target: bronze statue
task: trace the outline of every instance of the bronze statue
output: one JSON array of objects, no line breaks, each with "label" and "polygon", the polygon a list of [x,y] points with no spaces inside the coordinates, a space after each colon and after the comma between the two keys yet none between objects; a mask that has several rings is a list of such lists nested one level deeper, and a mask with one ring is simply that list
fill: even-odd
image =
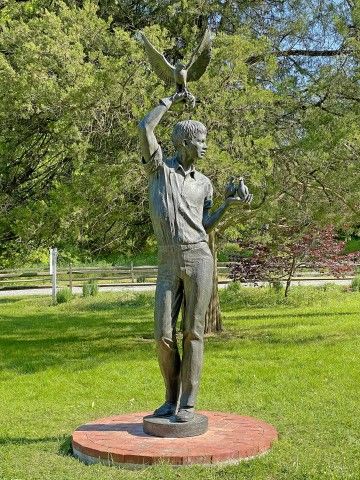
[{"label": "bronze statue", "polygon": [[[175,67],[171,67],[157,51],[152,58],[162,57],[158,72],[167,71],[163,78],[167,80],[174,74],[178,89],[175,94],[164,99],[139,122],[139,132],[143,163],[148,175],[151,220],[158,243],[159,265],[155,301],[155,334],[159,363],[165,384],[165,403],[155,410],[154,416],[175,416],[176,422],[188,422],[194,420],[194,411],[202,367],[204,322],[212,291],[213,260],[208,244],[208,234],[217,224],[231,204],[251,203],[252,197],[241,179],[239,187],[234,183],[231,190],[227,189],[224,202],[217,210],[211,212],[213,191],[211,181],[195,168],[196,161],[206,154],[206,127],[200,122],[191,120],[181,121],[174,126],[172,138],[176,153],[171,159],[165,159],[154,133],[155,128],[172,105],[186,100],[189,94],[186,87],[186,74],[177,75]],[[188,67],[188,80],[195,78],[190,75],[201,76],[208,62],[210,49],[207,32]],[[176,336],[176,323],[182,302],[184,302],[183,342],[183,354],[180,360]]]}]

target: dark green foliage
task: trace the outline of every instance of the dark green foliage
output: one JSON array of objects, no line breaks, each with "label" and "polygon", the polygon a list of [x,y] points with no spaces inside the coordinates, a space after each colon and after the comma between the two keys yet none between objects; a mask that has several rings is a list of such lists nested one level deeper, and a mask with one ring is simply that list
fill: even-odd
[{"label": "dark green foliage", "polygon": [[[140,248],[150,232],[150,226],[146,210],[146,187],[141,174],[138,160],[136,126],[143,89],[139,66],[140,50],[135,41],[122,30],[111,34],[108,24],[97,16],[95,5],[89,3],[81,10],[68,8],[63,4],[58,4],[57,10],[43,11],[38,15],[20,20],[10,15],[0,30],[0,95],[3,100],[0,106],[0,175],[2,215],[0,222],[0,233],[3,264],[10,263],[15,264],[30,251],[56,243],[59,248],[69,244],[99,254],[108,244],[113,249],[121,245],[123,252],[137,244]],[[139,225],[143,228],[140,236]]]},{"label": "dark green foliage", "polygon": [[[233,209],[221,226],[220,242],[256,235],[262,225],[281,226],[331,224],[347,229],[358,222],[359,202],[359,96],[356,67],[360,49],[358,42],[359,8],[356,3],[343,1],[255,2],[159,2],[101,1],[97,2],[34,0],[19,2],[7,0],[0,11],[0,267],[38,261],[52,244],[68,255],[91,259],[99,255],[126,255],[143,250],[151,233],[147,202],[146,181],[139,162],[136,123],[161,97],[173,93],[152,75],[141,48],[133,35],[137,28],[144,28],[150,39],[172,60],[183,57],[187,60],[208,22],[217,33],[211,63],[207,72],[191,89],[200,101],[195,112],[171,112],[157,132],[166,153],[171,155],[170,128],[175,121],[189,116],[203,121],[209,127],[209,146],[207,158],[198,166],[214,181],[216,205],[221,201],[223,185],[231,174],[244,175],[255,197],[251,213]],[[328,44],[334,49],[346,47],[342,56],[325,52]],[[297,44],[305,53],[288,50],[291,44]],[[325,54],[317,56],[307,52],[317,49]]]}]

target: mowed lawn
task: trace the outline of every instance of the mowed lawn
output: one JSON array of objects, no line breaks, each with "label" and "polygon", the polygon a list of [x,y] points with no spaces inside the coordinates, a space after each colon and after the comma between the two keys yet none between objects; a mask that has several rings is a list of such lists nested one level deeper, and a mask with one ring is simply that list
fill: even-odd
[{"label": "mowed lawn", "polygon": [[262,290],[223,294],[224,334],[207,337],[204,368],[198,408],[229,412],[258,417],[276,426],[281,437],[269,453],[257,459],[234,465],[174,468],[165,464],[134,471],[98,465],[85,466],[69,454],[69,436],[78,425],[103,416],[131,412],[152,410],[163,401],[163,388],[152,338],[152,297],[145,295],[103,294],[91,299],[77,298],[68,304],[50,306],[48,298],[9,298],[0,300],[0,480],[175,479],[250,479],[285,480],[360,479],[360,293],[344,292],[336,288],[323,291],[303,288],[293,290],[288,304],[282,304],[277,294]]}]

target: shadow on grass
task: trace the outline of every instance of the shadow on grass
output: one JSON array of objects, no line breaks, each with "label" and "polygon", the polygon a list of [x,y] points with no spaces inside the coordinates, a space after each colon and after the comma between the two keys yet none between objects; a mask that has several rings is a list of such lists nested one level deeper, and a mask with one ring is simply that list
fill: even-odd
[{"label": "shadow on grass", "polygon": [[7,297],[5,297],[7,298],[0,298],[0,305],[3,304],[11,304],[19,302],[23,299],[22,298],[13,297],[15,298]]},{"label": "shadow on grass", "polygon": [[43,437],[37,438],[17,437],[0,437],[0,446],[15,445],[28,445],[40,443],[52,442],[59,441],[59,437]]},{"label": "shadow on grass", "polygon": [[71,435],[67,435],[60,437],[42,437],[38,438],[16,437],[6,437],[0,438],[0,446],[8,446],[13,445],[18,446],[52,442],[60,442],[58,451],[60,455],[65,456],[70,456],[73,454],[72,447],[72,439]]},{"label": "shadow on grass", "polygon": [[[219,340],[231,339],[238,340],[253,341],[270,344],[277,344],[298,346],[319,342],[341,342],[353,338],[353,332],[326,332],[327,320],[336,317],[354,316],[357,312],[331,312],[327,313],[323,311],[319,312],[310,312],[302,314],[281,313],[261,315],[255,314],[233,316],[229,318],[229,330],[218,337],[213,339],[215,343]],[[283,321],[267,323],[255,324],[248,327],[241,327],[241,321],[246,320],[276,319],[289,318],[289,321]],[[318,332],[310,331],[315,328]],[[296,329],[300,327],[301,333]],[[318,321],[310,320],[312,319],[318,319]],[[308,332],[303,331],[308,328]],[[293,321],[291,319],[299,319]],[[293,333],[290,329],[294,329]],[[283,335],[281,331],[285,331]]]},{"label": "shadow on grass", "polygon": [[[303,318],[322,317],[322,318],[326,317],[343,316],[354,315],[358,312],[355,310],[351,312],[331,312],[327,313],[323,311],[316,312],[298,313],[300,314],[290,312],[269,314],[261,314],[257,313],[253,314],[240,314],[236,313],[237,314],[229,316],[230,321],[239,320],[258,320],[262,319],[285,318],[297,318],[301,319]],[[286,322],[286,325],[290,326],[294,326],[294,322]],[[270,328],[270,325],[266,323],[266,328]],[[276,327],[279,324],[271,324]],[[226,317],[226,311],[225,314]]]},{"label": "shadow on grass", "polygon": [[[253,342],[271,345],[272,344],[276,345],[291,346],[291,347],[298,346],[303,346],[313,344],[318,344],[327,342],[336,343],[347,341],[353,338],[353,335],[327,334],[321,334],[319,333],[312,335],[297,337],[294,335],[290,337],[289,336],[283,337],[271,332],[260,332],[262,333],[247,331],[249,332],[242,332],[233,335],[229,334],[228,336],[225,335],[219,338],[211,338],[210,343],[216,350],[221,349],[225,350],[229,348],[226,344],[226,339],[231,339],[237,341],[251,341]],[[238,357],[239,352],[235,353]]]},{"label": "shadow on grass", "polygon": [[[77,371],[96,367],[102,363],[113,360],[125,363],[132,360],[139,360],[155,357],[153,337],[153,308],[142,303],[148,300],[148,296],[141,299],[129,300],[104,302],[96,300],[89,304],[75,303],[68,306],[38,308],[37,312],[25,313],[26,304],[19,309],[20,316],[8,314],[0,318],[0,368],[16,371],[17,373],[28,374],[59,366],[66,369]],[[224,324],[229,326],[229,332],[213,338],[208,342],[216,348],[227,349],[229,338],[239,342],[248,341],[266,344],[301,345],[327,341],[340,342],[347,338],[347,333],[334,335],[333,332],[326,333],[323,329],[326,317],[339,317],[357,314],[354,312],[332,312],[316,311],[303,314],[280,311],[266,314],[238,312],[234,315],[230,315]],[[316,330],[296,332],[296,326],[313,327],[319,326]],[[254,326],[242,328],[242,320],[254,320]],[[260,320],[262,324],[256,324],[255,320]]]},{"label": "shadow on grass", "polygon": [[47,313],[32,313],[20,316],[2,315],[0,322],[0,364],[3,369],[7,369],[26,374],[43,370],[49,367],[62,366],[69,369],[80,370],[90,368],[114,358],[118,362],[141,359],[149,355],[149,351],[153,348],[153,329],[152,312],[143,308],[119,308],[117,312],[109,314],[107,310],[84,313],[81,309],[78,313],[59,311],[55,312],[52,308],[46,308]]}]

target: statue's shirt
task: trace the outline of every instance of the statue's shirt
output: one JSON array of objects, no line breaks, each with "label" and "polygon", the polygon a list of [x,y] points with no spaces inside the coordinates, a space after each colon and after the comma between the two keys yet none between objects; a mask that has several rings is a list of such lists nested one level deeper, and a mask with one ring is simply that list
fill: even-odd
[{"label": "statue's shirt", "polygon": [[208,241],[208,237],[203,226],[203,211],[211,208],[213,191],[210,179],[193,168],[187,174],[176,158],[163,160],[161,148],[159,147],[148,162],[143,161],[149,175],[149,190],[150,212],[154,230],[159,246],[185,245]]}]

